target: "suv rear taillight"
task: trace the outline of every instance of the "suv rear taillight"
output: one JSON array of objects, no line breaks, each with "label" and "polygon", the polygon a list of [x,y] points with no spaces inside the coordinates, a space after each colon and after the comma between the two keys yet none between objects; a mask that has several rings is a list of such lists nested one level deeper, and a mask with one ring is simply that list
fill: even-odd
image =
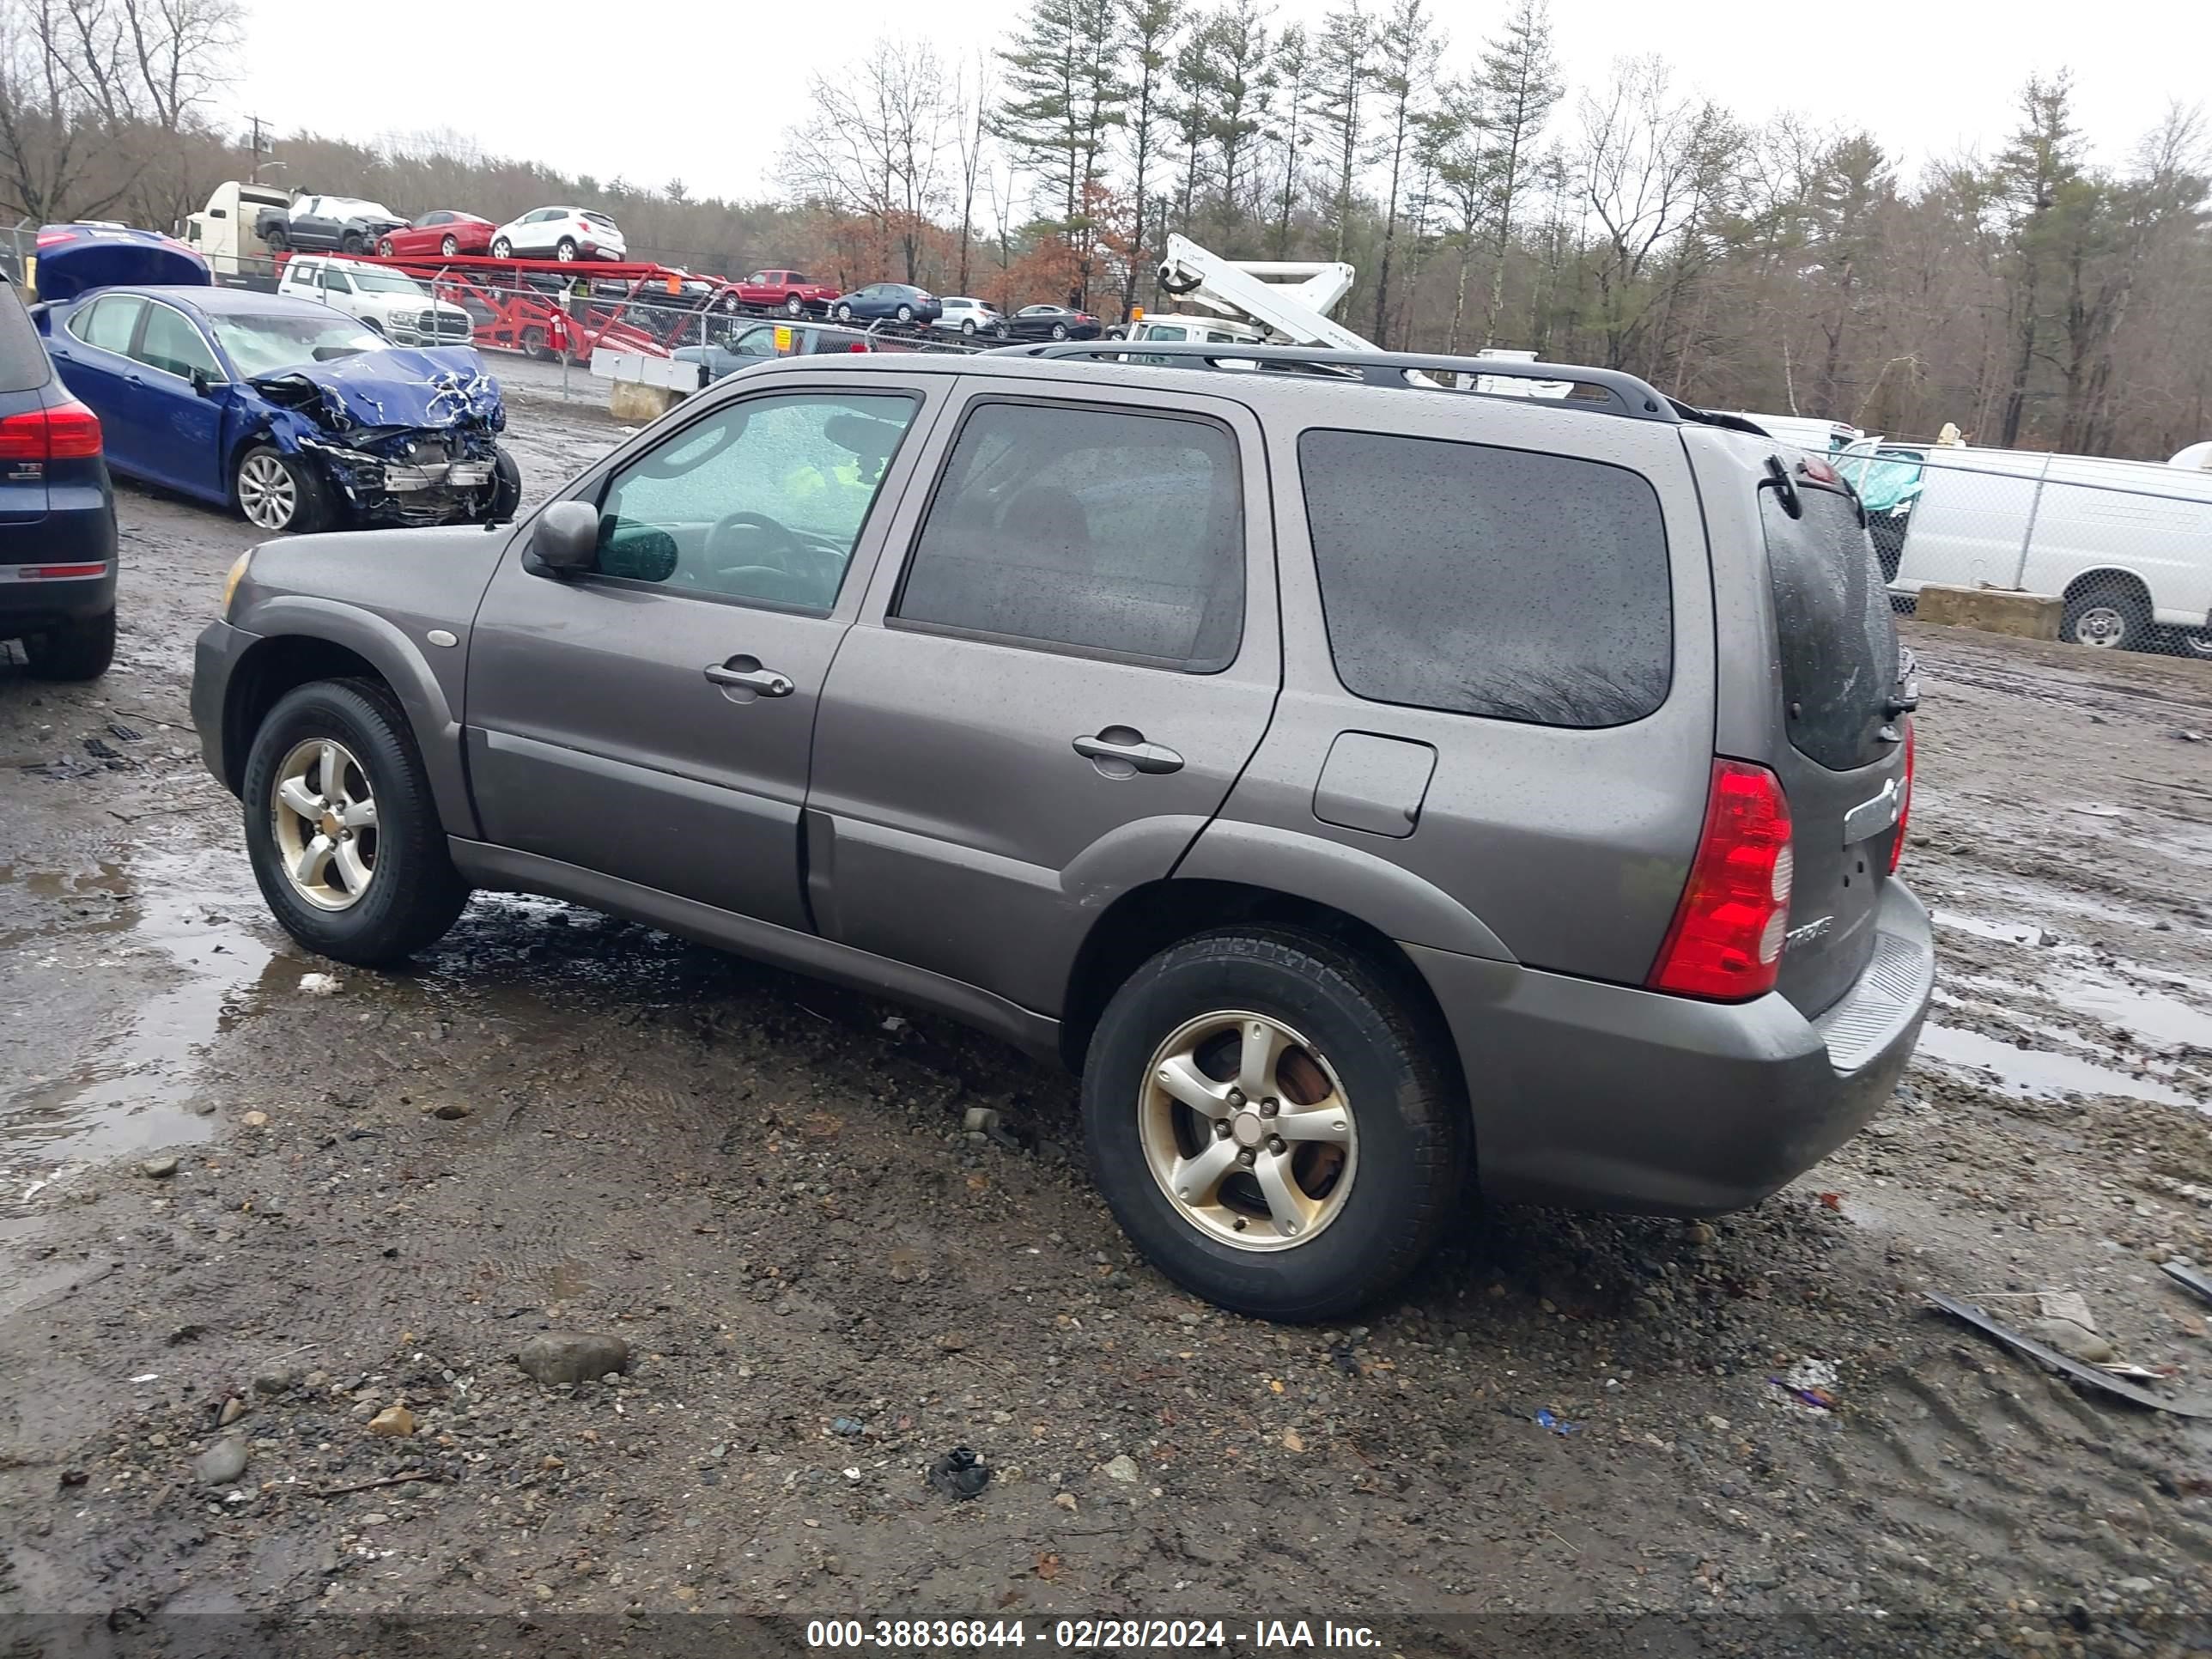
[{"label": "suv rear taillight", "polygon": [[1911,804],[1915,765],[1915,732],[1911,718],[1906,716],[1905,728],[1904,773],[1902,793],[1889,864],[1889,872],[1893,875],[1899,867],[1905,844]]},{"label": "suv rear taillight", "polygon": [[1655,991],[1737,1002],[1764,995],[1776,982],[1786,930],[1794,866],[1790,811],[1778,779],[1764,767],[1722,758],[1714,762],[1702,835],[1680,903],[1648,982]]},{"label": "suv rear taillight", "polygon": [[98,417],[83,404],[72,401],[51,409],[36,410],[0,419],[0,460],[39,462],[97,457],[102,453],[102,434]]}]

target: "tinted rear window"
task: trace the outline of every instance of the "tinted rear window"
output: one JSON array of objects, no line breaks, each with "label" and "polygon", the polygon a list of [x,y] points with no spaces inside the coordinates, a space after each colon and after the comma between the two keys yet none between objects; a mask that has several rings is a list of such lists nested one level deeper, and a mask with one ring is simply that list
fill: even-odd
[{"label": "tinted rear window", "polygon": [[1468,443],[1342,431],[1308,430],[1299,441],[1302,481],[1333,658],[1346,687],[1372,700],[1551,726],[1589,728],[1625,724],[1653,713],[1665,699],[1671,678],[1671,598],[1668,550],[1659,501],[1650,483],[1634,471],[1589,461]]},{"label": "tinted rear window", "polygon": [[1874,548],[1851,501],[1832,490],[1800,487],[1796,492],[1802,516],[1791,519],[1777,489],[1759,491],[1779,644],[1787,729],[1793,746],[1807,757],[1833,770],[1853,769],[1886,758],[1895,748],[1879,735],[1890,720],[1886,707],[1896,687],[1899,658],[1894,620]]},{"label": "tinted rear window", "polygon": [[42,345],[13,283],[0,283],[0,392],[22,392],[43,386],[51,377],[51,368]]}]

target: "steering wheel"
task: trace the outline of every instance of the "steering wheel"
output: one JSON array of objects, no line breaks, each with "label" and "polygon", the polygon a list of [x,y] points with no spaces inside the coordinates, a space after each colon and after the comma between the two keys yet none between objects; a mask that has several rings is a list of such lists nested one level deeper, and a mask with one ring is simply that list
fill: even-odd
[{"label": "steering wheel", "polygon": [[[837,550],[797,532],[768,515],[742,508],[722,516],[708,532],[703,548],[707,563],[722,568],[726,575],[732,569],[766,566],[791,578],[798,586],[791,597],[804,603],[815,589],[825,586],[833,594],[842,573],[844,557]],[[758,532],[762,540],[740,546],[729,544],[731,532],[748,530]]]}]

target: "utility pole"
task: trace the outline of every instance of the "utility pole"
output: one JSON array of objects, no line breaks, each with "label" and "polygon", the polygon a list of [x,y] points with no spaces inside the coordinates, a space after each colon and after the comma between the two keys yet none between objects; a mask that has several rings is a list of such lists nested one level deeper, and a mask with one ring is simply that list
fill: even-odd
[{"label": "utility pole", "polygon": [[263,158],[272,148],[264,136],[264,123],[258,114],[249,117],[252,125],[250,142],[252,161],[248,181],[258,184],[259,170],[263,163]]}]

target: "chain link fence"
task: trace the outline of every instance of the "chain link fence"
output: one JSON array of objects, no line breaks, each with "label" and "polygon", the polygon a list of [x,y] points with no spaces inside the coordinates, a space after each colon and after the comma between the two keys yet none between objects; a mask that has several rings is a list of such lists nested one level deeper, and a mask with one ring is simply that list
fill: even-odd
[{"label": "chain link fence", "polygon": [[2212,659],[2212,471],[2142,462],[1878,441],[1858,444],[1829,458],[1859,491],[1895,608],[1910,612],[1923,586],[2000,588],[2061,599],[2060,638],[2087,646]]}]

